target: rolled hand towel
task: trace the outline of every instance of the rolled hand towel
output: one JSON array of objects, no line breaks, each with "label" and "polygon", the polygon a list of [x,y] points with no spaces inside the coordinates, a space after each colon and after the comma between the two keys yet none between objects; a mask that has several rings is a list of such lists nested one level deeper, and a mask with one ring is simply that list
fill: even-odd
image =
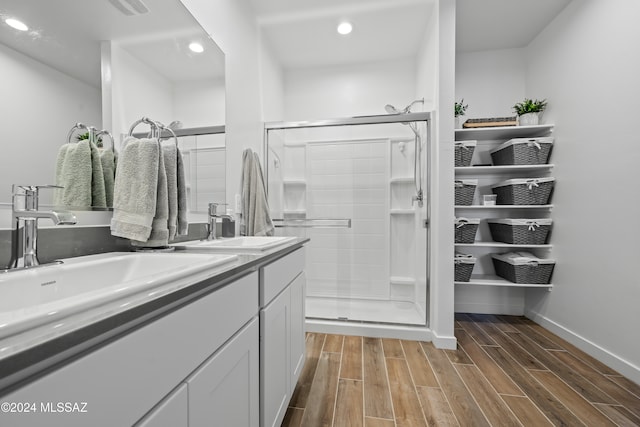
[{"label": "rolled hand towel", "polygon": [[119,155],[114,184],[114,209],[111,224],[111,235],[145,242],[150,236],[153,220],[156,214],[156,205],[158,193],[158,178],[160,149],[156,139],[137,139],[129,136],[124,142],[124,146]]}]

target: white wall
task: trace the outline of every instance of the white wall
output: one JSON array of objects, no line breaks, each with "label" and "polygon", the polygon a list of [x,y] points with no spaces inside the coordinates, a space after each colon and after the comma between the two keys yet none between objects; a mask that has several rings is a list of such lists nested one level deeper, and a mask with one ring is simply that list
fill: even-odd
[{"label": "white wall", "polygon": [[414,100],[415,92],[416,70],[414,58],[401,60],[338,66],[332,66],[285,70],[284,101],[284,116],[287,121],[322,119],[385,114],[385,104],[391,104],[401,109]]},{"label": "white wall", "polygon": [[464,120],[471,118],[502,117],[515,115],[511,107],[525,97],[525,72],[526,62],[524,49],[503,49],[499,50],[461,53],[456,55],[456,69],[455,76],[456,80],[455,95],[456,102],[464,98],[464,103],[469,105]]},{"label": "white wall", "polygon": [[637,265],[640,254],[637,227],[633,224],[640,216],[640,194],[635,183],[640,182],[640,149],[635,118],[640,91],[640,57],[636,54],[640,31],[637,20],[640,15],[640,3],[623,0],[605,2],[573,1],[527,49],[527,96],[549,98],[546,121],[557,123],[554,133],[557,140],[552,156],[557,184],[554,194],[554,254],[558,261],[553,280],[555,287],[551,293],[527,301],[528,315],[567,338],[640,384],[640,349],[638,342],[640,319],[640,292]]},{"label": "white wall", "polygon": [[[447,348],[455,348],[454,323],[453,253],[454,249],[453,220],[454,216],[453,205],[454,158],[453,154],[454,126],[453,114],[443,113],[449,111],[454,102],[455,42],[455,1],[447,0],[439,0],[436,8],[437,22],[435,34],[437,42],[435,65],[435,103],[434,126],[431,131],[432,147],[428,160],[430,176],[430,186],[432,203],[429,229],[430,269],[429,297],[430,303],[429,309],[430,327],[433,331],[435,344]],[[425,88],[424,99],[430,99],[428,89],[431,85],[431,76],[427,73],[419,86]],[[434,50],[426,46],[426,52]]]},{"label": "white wall", "polygon": [[[0,44],[0,68],[2,75],[0,82],[0,116],[1,120],[0,133],[3,149],[0,159],[0,202],[11,202],[11,184],[33,185],[54,184],[55,165],[58,149],[65,143],[68,132],[77,121],[98,127],[101,127],[101,117],[100,90],[84,83]],[[43,190],[43,199],[47,201],[47,196]]]},{"label": "white wall", "polygon": [[[111,65],[112,127],[111,131],[117,141],[121,141],[121,134],[127,134],[132,123],[144,116],[167,124],[174,120],[173,111],[173,88],[171,82],[121,47],[115,42],[111,42]],[[145,131],[149,129],[148,125],[141,124],[135,128],[135,132]]]},{"label": "white wall", "polygon": [[216,125],[223,125],[225,122],[225,82],[224,78],[179,82],[173,84],[173,120],[180,120],[185,128]]},{"label": "white wall", "polygon": [[269,54],[261,51],[259,31],[248,0],[180,0],[201,25],[212,37],[225,54],[226,104],[226,119],[227,175],[226,184],[228,201],[232,200],[234,194],[238,193],[240,182],[240,175],[242,152],[245,148],[251,148],[261,153],[263,134],[263,116],[261,98],[263,84],[266,88],[270,84],[261,77],[260,55]]}]

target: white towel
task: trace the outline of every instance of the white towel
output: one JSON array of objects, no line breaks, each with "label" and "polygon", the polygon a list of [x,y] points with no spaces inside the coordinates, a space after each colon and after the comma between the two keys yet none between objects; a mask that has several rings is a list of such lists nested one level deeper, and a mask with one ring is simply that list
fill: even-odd
[{"label": "white towel", "polygon": [[55,184],[64,188],[54,191],[54,205],[86,208],[91,206],[100,207],[106,207],[104,177],[99,154],[95,144],[90,144],[88,140],[83,140],[76,143],[66,143],[59,150],[56,162]]},{"label": "white towel", "polygon": [[160,153],[159,145],[155,139],[138,139],[131,137],[124,140],[124,147],[119,154],[114,186],[114,210],[111,225],[111,235],[145,242],[151,234],[153,220],[156,214],[156,205],[158,193],[158,177]]},{"label": "white towel", "polygon": [[270,236],[274,234],[274,227],[270,217],[266,190],[261,167],[258,156],[250,149],[246,149],[243,153],[242,175],[241,180],[242,208],[243,231],[246,236]]}]

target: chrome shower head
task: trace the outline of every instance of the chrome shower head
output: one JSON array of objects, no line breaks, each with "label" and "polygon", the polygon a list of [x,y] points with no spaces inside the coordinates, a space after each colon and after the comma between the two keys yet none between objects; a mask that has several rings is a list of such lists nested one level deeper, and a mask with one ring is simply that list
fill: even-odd
[{"label": "chrome shower head", "polygon": [[411,103],[403,109],[401,110],[396,109],[393,105],[388,104],[385,106],[385,110],[390,114],[404,114],[409,113],[412,107],[417,103],[424,103],[424,98],[421,99],[417,100],[416,100]]},{"label": "chrome shower head", "polygon": [[385,107],[386,112],[390,114],[400,114],[400,110],[399,112],[393,105],[387,104]]}]

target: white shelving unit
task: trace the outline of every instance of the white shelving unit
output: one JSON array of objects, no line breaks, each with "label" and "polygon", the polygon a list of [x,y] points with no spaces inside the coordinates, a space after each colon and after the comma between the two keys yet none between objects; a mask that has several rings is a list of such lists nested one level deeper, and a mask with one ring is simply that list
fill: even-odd
[{"label": "white shelving unit", "polygon": [[455,243],[454,248],[472,252],[478,259],[474,271],[480,274],[473,274],[469,282],[454,282],[455,285],[486,287],[540,288],[552,289],[553,284],[516,284],[495,275],[491,259],[491,253],[499,252],[525,250],[545,254],[552,248],[552,244],[534,245],[515,245],[491,241],[488,228],[483,220],[488,218],[509,217],[529,218],[548,217],[553,208],[553,204],[541,205],[485,205],[479,204],[483,194],[491,194],[490,185],[507,179],[549,176],[554,168],[554,164],[534,165],[492,166],[489,151],[503,142],[513,138],[522,138],[547,136],[552,132],[554,125],[546,125],[465,129],[455,130],[455,141],[476,140],[477,144],[472,161],[472,166],[455,168],[456,179],[474,178],[479,180],[473,205],[465,206],[455,205],[456,217],[481,218],[481,223],[474,243]]}]

